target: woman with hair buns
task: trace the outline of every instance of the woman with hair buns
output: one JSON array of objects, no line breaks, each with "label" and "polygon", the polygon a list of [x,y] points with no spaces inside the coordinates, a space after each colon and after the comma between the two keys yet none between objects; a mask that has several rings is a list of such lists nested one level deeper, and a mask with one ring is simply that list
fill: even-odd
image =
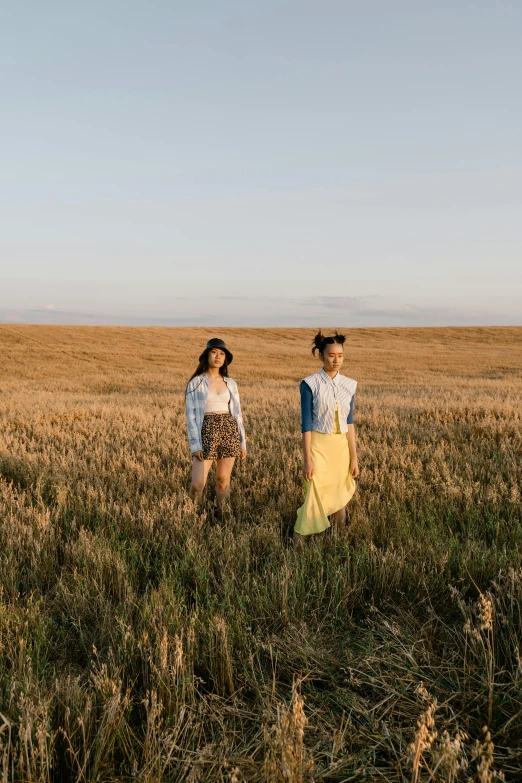
[{"label": "woman with hair buns", "polygon": [[294,542],[301,548],[305,536],[322,532],[330,526],[329,515],[336,524],[342,524],[346,518],[346,506],[355,492],[355,478],[359,475],[354,424],[354,396],[358,382],[339,373],[344,359],[343,346],[346,338],[336,331],[334,335],[324,336],[320,330],[313,339],[312,355],[319,354],[323,365],[321,370],[303,379],[300,384],[302,441],[306,490],[304,504],[297,510],[297,519],[294,529]]},{"label": "woman with hair buns", "polygon": [[190,489],[190,496],[197,501],[201,500],[212,462],[216,459],[216,501],[218,516],[222,516],[222,507],[230,492],[230,477],[236,457],[246,458],[246,441],[238,390],[236,382],[228,376],[228,368],[234,357],[220,338],[213,338],[207,342],[206,348],[199,357],[199,364],[188,383],[186,391],[186,419],[189,444],[192,457],[192,477]]}]

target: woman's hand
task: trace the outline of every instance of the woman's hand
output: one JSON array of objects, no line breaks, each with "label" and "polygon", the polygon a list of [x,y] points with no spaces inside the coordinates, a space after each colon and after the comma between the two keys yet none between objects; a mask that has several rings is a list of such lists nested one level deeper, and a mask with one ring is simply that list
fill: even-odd
[{"label": "woman's hand", "polygon": [[356,457],[351,461],[351,465],[350,469],[351,475],[353,478],[357,478],[359,475],[359,469],[357,457]]},{"label": "woman's hand", "polygon": [[194,453],[193,451],[192,456],[200,461],[203,461],[203,451],[201,450],[195,452]]},{"label": "woman's hand", "polygon": [[241,458],[243,461],[246,457],[247,453],[246,449],[242,449],[241,452]]},{"label": "woman's hand", "polygon": [[305,460],[304,464],[303,473],[305,480],[308,482],[312,480],[314,472],[313,467],[312,461],[310,460]]}]

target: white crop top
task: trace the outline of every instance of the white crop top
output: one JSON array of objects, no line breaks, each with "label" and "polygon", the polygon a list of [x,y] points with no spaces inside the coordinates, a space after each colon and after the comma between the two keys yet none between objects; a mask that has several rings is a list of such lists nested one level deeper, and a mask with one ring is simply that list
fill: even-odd
[{"label": "white crop top", "polygon": [[229,411],[230,392],[228,388],[218,394],[209,391],[206,402],[204,413],[228,413]]}]

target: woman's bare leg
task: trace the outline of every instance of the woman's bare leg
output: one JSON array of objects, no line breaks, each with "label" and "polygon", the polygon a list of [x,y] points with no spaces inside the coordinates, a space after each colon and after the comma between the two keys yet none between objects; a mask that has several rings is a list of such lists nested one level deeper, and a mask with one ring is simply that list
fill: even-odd
[{"label": "woman's bare leg", "polygon": [[335,512],[331,517],[332,523],[336,526],[341,526],[345,524],[346,520],[346,506]]},{"label": "woman's bare leg", "polygon": [[217,459],[216,478],[216,504],[218,508],[222,508],[223,503],[230,496],[230,479],[235,460],[235,457]]},{"label": "woman's bare leg", "polygon": [[209,471],[212,464],[212,460],[200,460],[193,456],[191,484],[189,492],[191,498],[200,504],[208,476]]},{"label": "woman's bare leg", "polygon": [[295,547],[297,551],[302,551],[303,547],[304,547],[305,537],[301,534],[295,530],[293,532],[293,542]]}]

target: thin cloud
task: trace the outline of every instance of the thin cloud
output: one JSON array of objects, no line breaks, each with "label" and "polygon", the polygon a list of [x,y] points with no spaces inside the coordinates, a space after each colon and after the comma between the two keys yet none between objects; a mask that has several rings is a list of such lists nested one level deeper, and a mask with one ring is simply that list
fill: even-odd
[{"label": "thin cloud", "polygon": [[[450,306],[431,304],[418,305],[405,302],[391,302],[385,297],[323,297],[306,299],[307,306],[311,308],[322,308],[342,311],[347,316],[368,321],[394,320],[403,325],[438,325],[442,324],[469,325],[475,323],[479,324],[500,322],[505,323],[510,318],[510,314],[491,309],[486,310],[479,307],[471,307],[467,304],[462,306]],[[522,318],[520,313],[518,319],[515,315],[514,322],[520,322]]]},{"label": "thin cloud", "polygon": [[375,301],[376,297],[338,297],[323,296],[319,297],[313,297],[303,301],[309,306],[324,307],[334,309],[339,309],[350,312],[355,313],[366,310],[370,302]]},{"label": "thin cloud", "polygon": [[0,323],[147,326],[237,326],[268,327],[331,326],[338,325],[367,327],[390,326],[447,326],[522,325],[522,309],[513,301],[501,300],[475,301],[454,299],[449,303],[430,301],[415,303],[382,296],[361,296],[273,297],[267,296],[255,297],[232,294],[228,296],[197,298],[176,298],[186,300],[161,311],[134,313],[130,308],[125,312],[96,312],[62,309],[0,309]]}]

